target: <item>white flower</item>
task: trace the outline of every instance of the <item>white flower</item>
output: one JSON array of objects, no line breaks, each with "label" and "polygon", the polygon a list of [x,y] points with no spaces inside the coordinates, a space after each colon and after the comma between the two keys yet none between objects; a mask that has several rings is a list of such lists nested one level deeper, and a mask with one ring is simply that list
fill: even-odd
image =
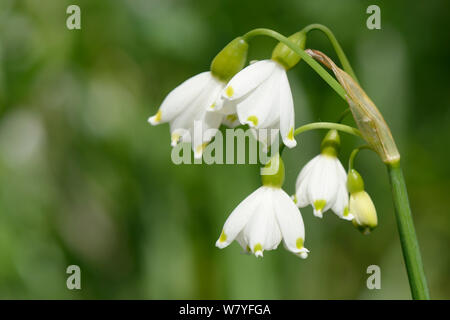
[{"label": "white flower", "polygon": [[[215,77],[208,71],[199,74],[187,80],[170,92],[161,105],[158,112],[147,120],[153,125],[168,122],[170,123],[170,127],[172,146],[176,145],[180,142],[192,142],[192,146],[195,158],[200,158],[206,145],[215,135],[222,121],[223,115],[224,114],[206,111],[219,97],[223,88],[225,87],[225,83]],[[201,124],[201,138],[194,139],[194,124],[197,122]]]},{"label": "white flower", "polygon": [[282,239],[286,248],[302,258],[306,258],[309,251],[303,247],[305,236],[304,226],[301,214],[299,210],[290,198],[281,188],[270,186],[262,186],[255,191],[239,204],[226,220],[222,233],[216,243],[216,247],[225,248],[234,240],[238,242],[246,252],[255,254],[258,257],[263,257],[263,250],[271,250],[276,249]]},{"label": "white flower", "polygon": [[331,208],[334,213],[345,220],[352,220],[353,216],[349,212],[348,207],[347,174],[339,160],[336,156],[321,153],[308,162],[303,168],[298,176],[296,184],[296,193],[295,198],[297,206],[301,208],[311,204],[314,209],[314,215],[318,217],[322,218],[322,213]]},{"label": "white flower", "polygon": [[[220,110],[224,113],[237,113],[239,120],[241,124],[248,124],[251,128],[260,129],[276,129],[280,131],[284,144],[291,148],[296,146],[296,142],[294,138],[294,126],[295,118],[293,101],[290,87],[285,68],[279,63],[273,60],[262,60],[249,65],[234,76],[222,92],[222,99],[216,102],[212,110]],[[267,145],[268,142],[260,138],[258,133],[254,131],[256,138]]]}]

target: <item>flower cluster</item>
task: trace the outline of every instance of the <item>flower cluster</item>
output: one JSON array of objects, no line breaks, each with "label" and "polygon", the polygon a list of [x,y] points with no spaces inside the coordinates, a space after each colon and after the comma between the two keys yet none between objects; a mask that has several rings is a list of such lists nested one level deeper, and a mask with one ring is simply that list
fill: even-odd
[{"label": "flower cluster", "polygon": [[[170,126],[171,136],[171,145],[175,146],[181,142],[191,142],[195,158],[201,158],[203,150],[212,139],[221,124],[233,127],[246,124],[251,128],[254,136],[266,147],[274,141],[267,141],[267,135],[260,135],[257,129],[274,129],[280,132],[285,145],[291,148],[296,146],[294,135],[295,114],[292,95],[286,72],[298,63],[300,58],[293,54],[291,50],[280,44],[275,48],[271,59],[256,62],[241,70],[246,61],[248,44],[242,38],[238,38],[229,43],[214,59],[211,65],[211,70],[199,74],[187,80],[176,88],[165,98],[156,114],[148,119],[150,124],[155,125],[168,122]],[[200,121],[202,130],[202,138],[198,141],[191,141],[194,134],[194,124]],[[300,46],[304,46],[305,37],[303,33],[293,34],[289,39]]]},{"label": "flower cluster", "polygon": [[[275,47],[271,59],[257,61],[244,68],[247,57],[248,43],[242,38],[237,38],[225,47],[213,60],[210,71],[201,73],[189,79],[170,92],[155,115],[149,118],[150,124],[155,125],[166,122],[170,123],[171,143],[173,147],[182,142],[191,142],[195,158],[201,158],[204,148],[213,138],[220,125],[224,124],[233,127],[237,125],[248,125],[256,139],[267,149],[274,142],[265,135],[258,134],[261,129],[273,129],[280,134],[285,146],[292,148],[296,146],[295,133],[295,116],[293,99],[286,71],[290,69],[300,61],[300,57],[285,45],[280,43]],[[244,251],[262,257],[264,251],[276,249],[282,240],[286,249],[302,258],[307,258],[309,250],[304,247],[305,231],[303,220],[299,209],[311,205],[315,216],[322,218],[325,211],[332,210],[339,218],[350,221],[366,234],[378,224],[375,208],[369,196],[364,190],[364,184],[360,175],[352,168],[347,173],[338,158],[340,139],[337,130],[330,130],[322,141],[321,152],[304,166],[297,178],[295,195],[291,197],[282,189],[284,178],[284,166],[280,153],[273,156],[264,169],[276,169],[269,173],[262,171],[262,186],[243,200],[229,216],[216,243],[217,248],[225,248],[235,240],[240,244]],[[299,32],[288,38],[293,43],[303,50],[305,42],[305,33]],[[195,123],[200,122],[202,126],[202,138],[198,141],[192,139]]]},{"label": "flower cluster", "polygon": [[364,190],[363,180],[356,170],[350,169],[348,176],[337,156],[340,144],[340,138],[336,130],[330,130],[322,141],[321,148],[321,153],[308,162],[300,172],[297,178],[295,195],[290,198],[281,188],[284,177],[284,166],[279,154],[275,158],[279,164],[279,169],[275,175],[262,175],[263,186],[258,189],[239,204],[226,221],[221,234],[216,243],[216,247],[223,248],[227,246],[235,239],[247,253],[252,253],[259,257],[263,255],[263,251],[276,249],[282,238],[286,249],[303,258],[307,257],[309,250],[303,247],[305,238],[304,223],[299,209],[311,205],[316,217],[322,218],[323,213],[331,209],[339,218],[350,221],[359,229],[366,234],[377,226],[377,217],[375,208],[369,195]]}]

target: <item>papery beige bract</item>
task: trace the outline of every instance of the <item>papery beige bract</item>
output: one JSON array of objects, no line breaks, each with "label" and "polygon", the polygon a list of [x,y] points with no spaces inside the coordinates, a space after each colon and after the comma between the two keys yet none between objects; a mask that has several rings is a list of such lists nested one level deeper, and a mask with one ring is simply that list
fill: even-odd
[{"label": "papery beige bract", "polygon": [[365,92],[351,76],[337,66],[330,58],[320,51],[308,49],[306,52],[315,59],[319,61],[332,70],[340,83],[346,92],[346,98],[348,102],[355,121],[365,140],[380,156],[384,163],[393,163],[399,161],[400,155],[397,148],[389,128],[383,117],[373,102]]}]

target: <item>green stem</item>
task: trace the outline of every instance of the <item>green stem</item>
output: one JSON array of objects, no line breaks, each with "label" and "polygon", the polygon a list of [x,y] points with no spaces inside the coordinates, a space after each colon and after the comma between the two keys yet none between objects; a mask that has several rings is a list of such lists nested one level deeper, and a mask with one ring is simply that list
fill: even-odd
[{"label": "green stem", "polygon": [[349,167],[348,169],[350,170],[354,168],[354,160],[356,156],[359,152],[359,151],[364,149],[368,149],[373,151],[373,149],[368,145],[364,145],[359,147],[358,147],[353,150],[349,158]]},{"label": "green stem", "polygon": [[322,32],[327,36],[333,47],[341,63],[344,70],[345,71],[352,76],[355,81],[359,83],[351,65],[337,39],[329,28],[321,24],[311,24],[307,26],[302,30],[307,33],[313,30],[318,30]]},{"label": "green stem", "polygon": [[411,291],[413,299],[427,300],[430,299],[428,289],[418,242],[416,235],[412,216],[408,198],[406,186],[402,170],[400,165],[400,161],[387,165],[392,189],[395,213],[402,250],[407,272]]},{"label": "green stem", "polygon": [[348,108],[344,110],[340,116],[337,122],[337,123],[341,123],[345,118],[346,117],[350,114],[351,114],[351,110],[352,109]]},{"label": "green stem", "polygon": [[263,28],[259,28],[250,31],[243,35],[243,39],[246,40],[256,36],[268,36],[273,38],[283,43],[296,53],[324,80],[329,84],[332,89],[334,89],[346,102],[346,92],[335,78],[330,75],[320,64],[311,57],[303,50],[297,46],[287,38],[275,31],[268,29]]},{"label": "green stem", "polygon": [[[298,127],[294,132],[294,136],[295,136],[304,132],[312,130],[321,129],[333,129],[353,135],[357,136],[362,137],[361,132],[357,129],[343,124],[328,122],[313,122],[315,123],[311,123]],[[285,145],[281,144],[279,150],[280,155],[283,152]]]},{"label": "green stem", "polygon": [[308,124],[298,127],[294,132],[294,136],[310,130],[321,129],[334,129],[340,131],[357,136],[362,137],[361,132],[357,129],[353,127],[342,124],[330,122],[316,122]]}]

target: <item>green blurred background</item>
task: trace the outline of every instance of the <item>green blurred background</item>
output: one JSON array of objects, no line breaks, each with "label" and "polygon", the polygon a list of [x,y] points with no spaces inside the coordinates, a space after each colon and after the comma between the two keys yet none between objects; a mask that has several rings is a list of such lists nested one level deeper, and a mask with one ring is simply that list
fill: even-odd
[{"label": "green blurred background", "polygon": [[[0,298],[55,298],[228,299],[389,299],[410,297],[394,216],[386,169],[374,153],[362,152],[356,164],[376,205],[379,217],[379,226],[370,236],[363,236],[350,224],[329,213],[321,220],[313,217],[311,208],[301,209],[307,230],[305,246],[311,250],[308,260],[299,259],[282,248],[266,253],[263,259],[241,254],[237,243],[222,251],[214,246],[226,218],[235,206],[260,185],[257,165],[172,165],[168,124],[152,128],[147,122],[167,93],[187,78],[207,69],[214,55],[232,39],[255,27],[269,27],[289,36],[310,23],[322,23],[330,27],[338,37],[365,89],[378,106],[391,127],[401,153],[413,212],[432,298],[450,298],[450,187],[449,38],[448,2],[442,1],[250,1],[126,0],[100,1],[0,0]],[[335,120],[347,105],[305,64],[301,62],[289,75],[296,106],[296,124]],[[285,151],[286,175],[285,191],[293,193],[296,176],[303,165],[317,153],[323,132],[309,132],[298,138],[298,148]],[[258,38],[251,42],[249,59],[267,59],[275,43],[272,39]],[[71,291],[66,288],[66,266],[80,265],[83,289]],[[74,3],[81,7],[81,30],[67,30],[66,25],[66,7]],[[381,8],[382,30],[367,30],[366,7],[377,3]],[[320,49],[337,61],[330,45],[322,34],[316,31],[309,36],[307,47]],[[373,264],[381,266],[382,290],[368,290],[366,268]],[[344,135],[341,157],[345,164],[351,149],[359,143],[357,139]]]}]

